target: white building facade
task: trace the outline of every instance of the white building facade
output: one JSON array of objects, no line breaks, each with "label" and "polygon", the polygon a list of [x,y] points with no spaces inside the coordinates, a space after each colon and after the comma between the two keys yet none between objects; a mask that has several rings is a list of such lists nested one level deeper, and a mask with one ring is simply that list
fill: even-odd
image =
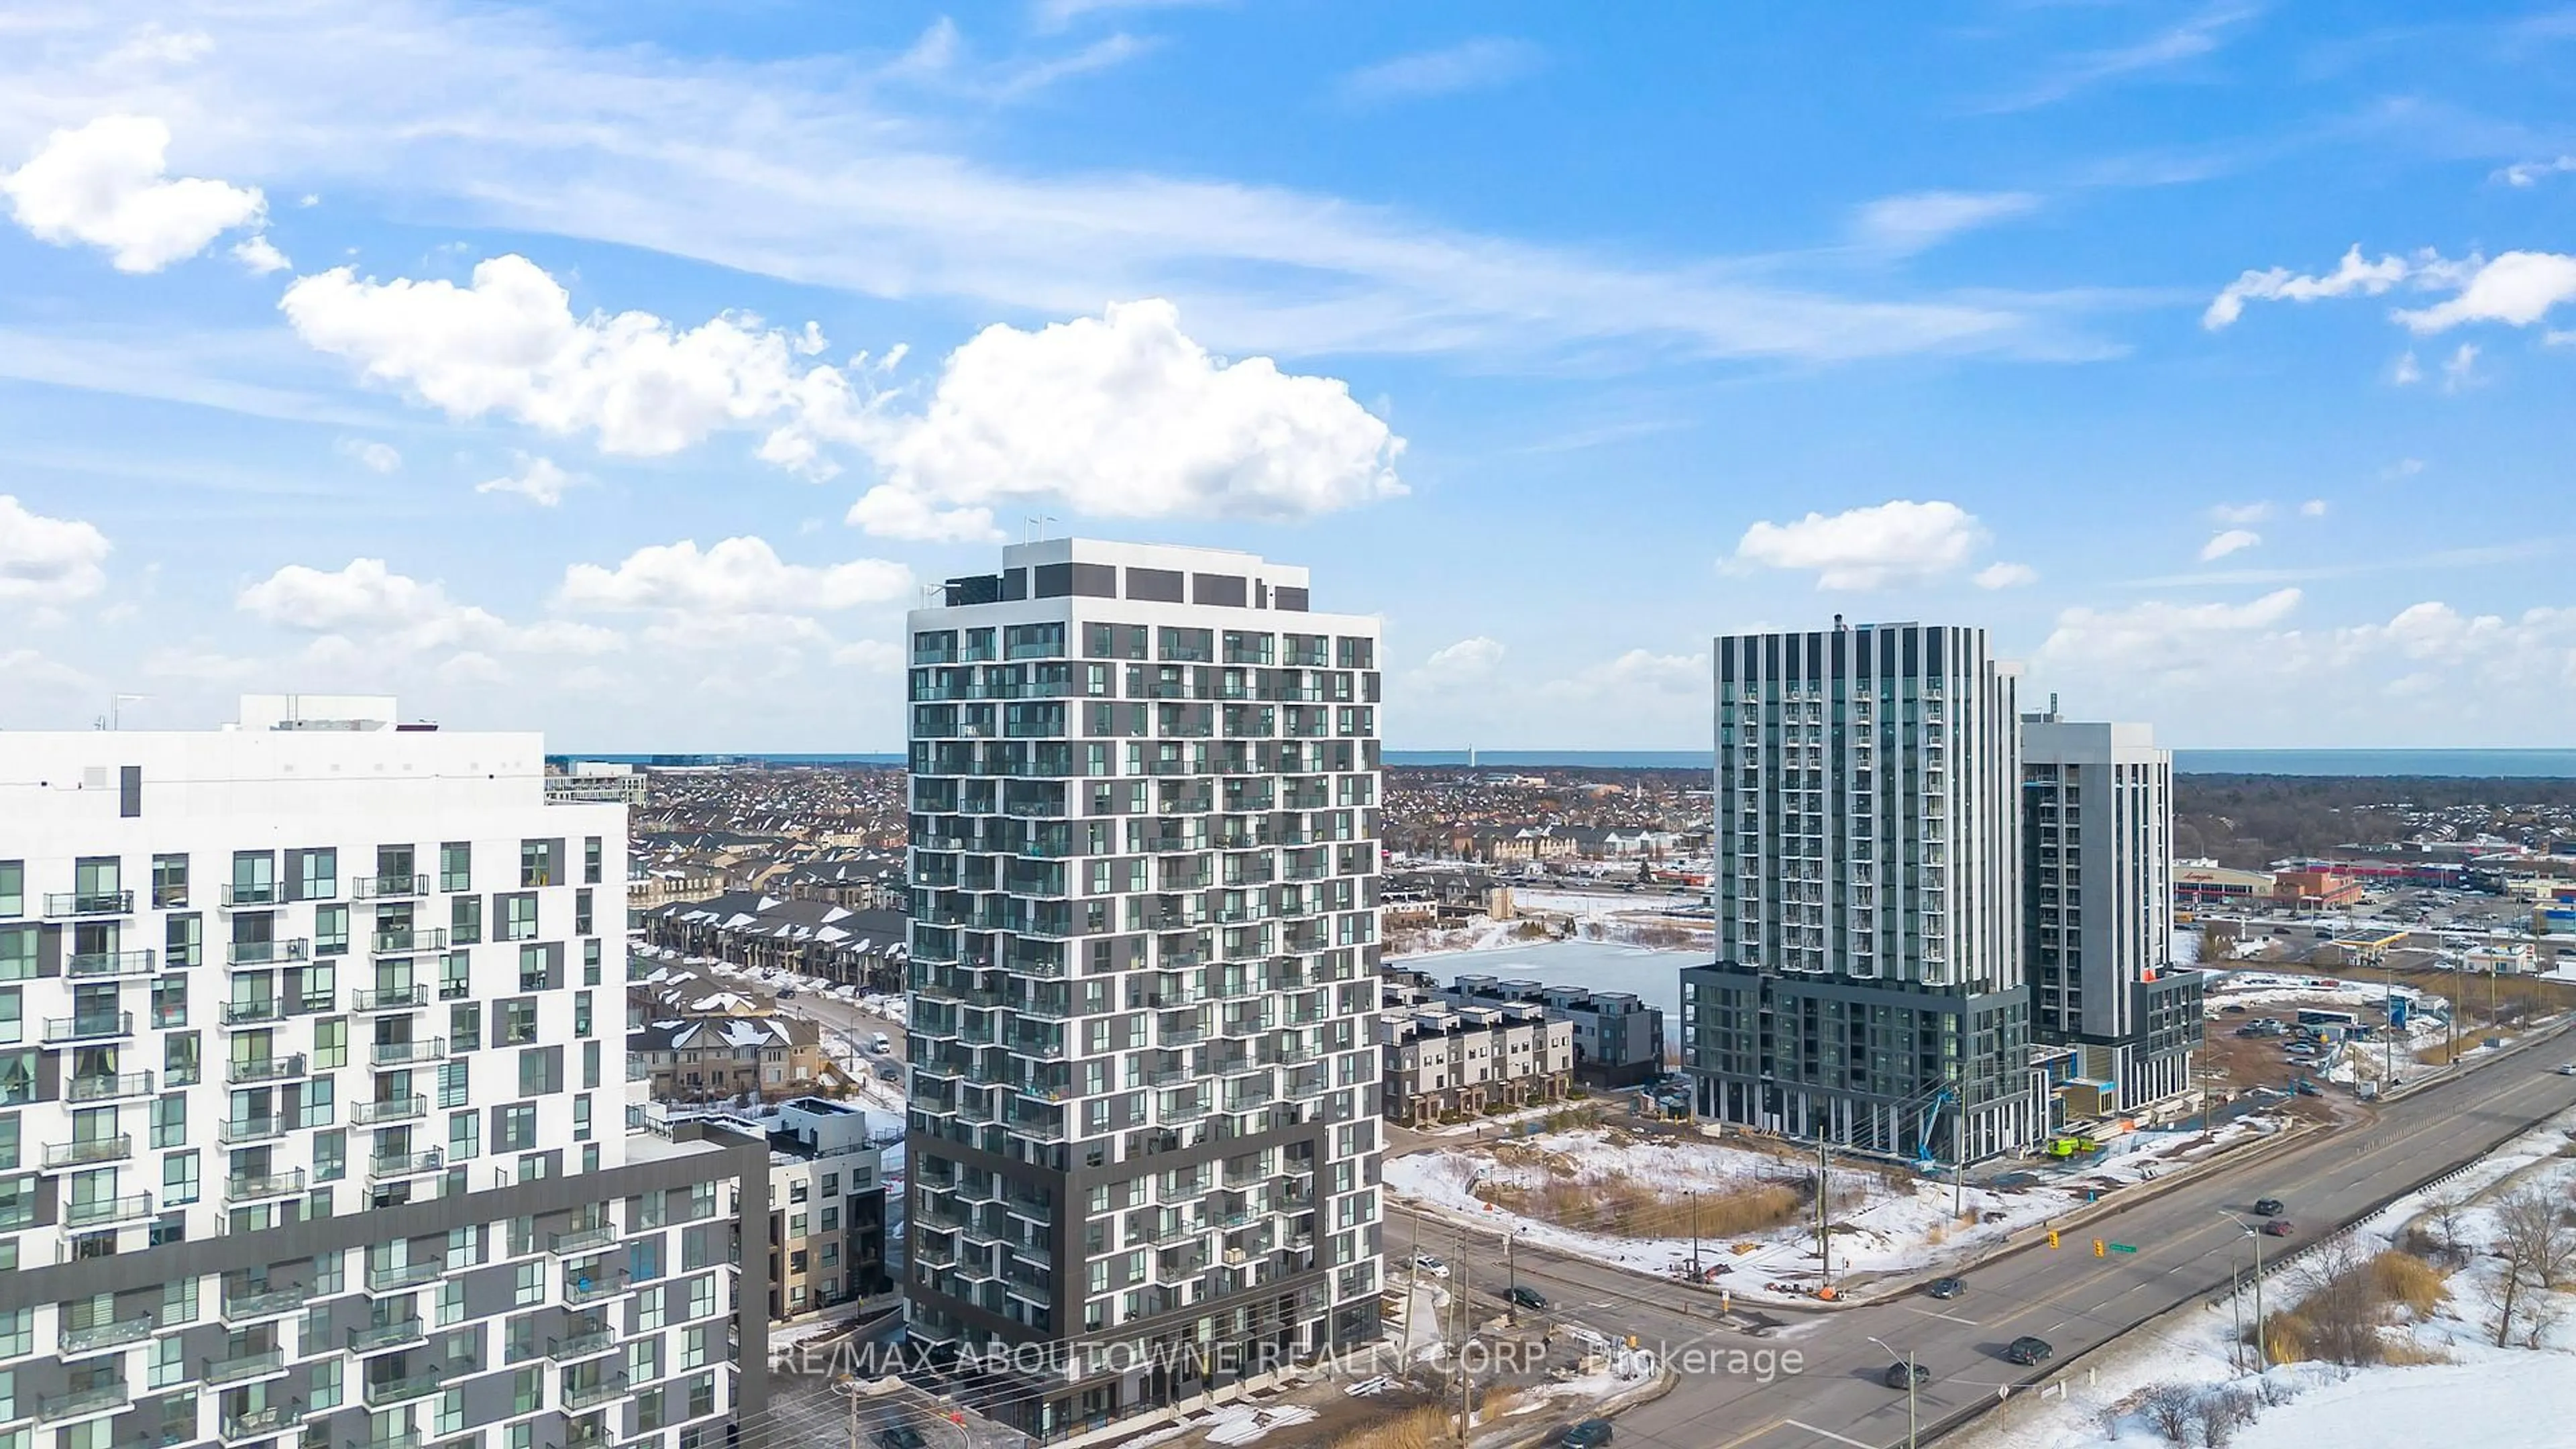
[{"label": "white building facade", "polygon": [[912,969],[908,1142],[911,1325],[918,1343],[1026,1370],[974,1405],[1041,1436],[1081,1430],[1220,1386],[1302,1354],[1377,1337],[1380,1267],[1377,869],[1380,801],[1378,621],[1309,610],[1306,570],[1215,550],[1058,540],[1005,549],[1000,573],[948,581],[942,605],[910,615]]},{"label": "white building facade", "polygon": [[623,1024],[625,813],[622,804],[547,803],[540,737],[397,727],[390,699],[247,698],[240,724],[220,731],[0,734],[0,1265],[0,1416],[0,1449],[86,1449],[199,1442],[304,1449],[617,1445],[712,1449],[732,1416],[765,1392],[765,1320],[737,1331],[733,1224],[721,1214],[724,1185],[764,1171],[765,1152],[716,1140],[629,1134]]},{"label": "white building facade", "polygon": [[1847,626],[1717,638],[1714,867],[1718,960],[1683,972],[1684,1052],[1704,1115],[1892,1156],[1981,1159],[2029,1142],[2044,1122],[2047,1086],[2031,1065],[2029,1007],[2022,960],[2020,767],[2014,673],[1991,656],[1984,630],[1911,624]]},{"label": "white building facade", "polygon": [[2155,745],[2150,725],[2064,721],[2052,710],[2023,717],[2022,734],[2026,852],[2026,910],[2034,1031],[2040,1040],[2075,1048],[2069,1106],[2080,1115],[2133,1110],[2183,1093],[2192,1086],[2191,1058],[2204,1033],[2199,972],[2173,966],[2173,819],[2171,754]]}]

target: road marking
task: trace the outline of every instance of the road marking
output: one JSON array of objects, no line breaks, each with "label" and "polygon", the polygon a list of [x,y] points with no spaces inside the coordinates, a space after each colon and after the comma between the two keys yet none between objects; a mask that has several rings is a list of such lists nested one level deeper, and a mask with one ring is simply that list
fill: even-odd
[{"label": "road marking", "polygon": [[1714,1446],[1714,1449],[1736,1449],[1768,1433],[1775,1428],[1780,1427],[1785,1421],[1774,1418],[1722,1445]]},{"label": "road marking", "polygon": [[1877,1447],[1837,1433],[1792,1419],[1783,1419],[1779,1423],[1858,1449],[1877,1449]]},{"label": "road marking", "polygon": [[1967,1319],[1945,1311],[1927,1309],[1908,1304],[1903,1306],[1912,1311],[1924,1316],[1943,1319],[1967,1326],[1980,1326],[1976,1321]]}]

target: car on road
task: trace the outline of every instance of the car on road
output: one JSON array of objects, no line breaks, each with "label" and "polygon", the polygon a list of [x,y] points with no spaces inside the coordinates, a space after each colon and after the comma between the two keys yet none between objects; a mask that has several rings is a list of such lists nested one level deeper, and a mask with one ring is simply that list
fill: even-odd
[{"label": "car on road", "polygon": [[2293,1235],[2297,1229],[2288,1219],[2276,1217],[2266,1222],[2261,1230],[2266,1236],[2283,1237]]},{"label": "car on road", "polygon": [[881,1080],[889,1082],[901,1082],[903,1078],[902,1064],[889,1060],[877,1062],[874,1074]]},{"label": "car on road", "polygon": [[1929,1383],[1932,1376],[1930,1370],[1918,1362],[1909,1363],[1900,1361],[1890,1365],[1882,1376],[1884,1383],[1891,1388],[1902,1389],[1921,1386]]},{"label": "car on road", "polygon": [[1940,1300],[1948,1300],[1958,1298],[1964,1293],[1965,1287],[1963,1280],[1953,1275],[1933,1280],[1927,1287],[1928,1296]]},{"label": "car on road", "polygon": [[2554,1069],[2555,1074],[2563,1076],[2576,1076],[2576,1063],[2562,1064]]},{"label": "car on road", "polygon": [[918,1430],[906,1425],[895,1425],[877,1430],[870,1438],[879,1449],[925,1449],[927,1438]]},{"label": "car on road", "polygon": [[2256,1215],[2267,1218],[2279,1218],[2286,1212],[2284,1203],[2280,1199],[2267,1197],[2254,1201],[2253,1210]]},{"label": "car on road", "polygon": [[777,999],[782,1001],[793,999],[799,994],[794,989],[782,989],[777,994]]},{"label": "car on road", "polygon": [[1413,1265],[1417,1272],[1444,1279],[1449,1276],[1449,1266],[1441,1259],[1431,1254],[1416,1254]]},{"label": "car on road", "polygon": [[1507,1290],[1504,1296],[1505,1301],[1515,1306],[1535,1310],[1545,1310],[1548,1306],[1548,1301],[1543,1294],[1529,1287],[1516,1285]]},{"label": "car on road", "polygon": [[1613,1428],[1609,1419],[1593,1418],[1581,1421],[1567,1428],[1559,1437],[1558,1442],[1562,1449],[1600,1449],[1613,1441]]},{"label": "car on road", "polygon": [[2054,1348],[2048,1341],[2034,1336],[2023,1336],[2015,1339],[2006,1347],[2004,1355],[2007,1360],[2017,1365],[2028,1366],[2044,1363],[2053,1358]]}]

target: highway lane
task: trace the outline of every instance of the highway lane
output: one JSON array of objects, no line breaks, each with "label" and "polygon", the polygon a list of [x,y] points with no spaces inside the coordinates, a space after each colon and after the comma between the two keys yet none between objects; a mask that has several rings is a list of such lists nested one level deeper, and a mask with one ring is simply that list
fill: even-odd
[{"label": "highway lane", "polygon": [[[1629,1331],[1666,1350],[1684,1376],[1672,1393],[1620,1416],[1619,1444],[1686,1449],[1881,1449],[1906,1440],[1906,1394],[1882,1382],[1891,1355],[1870,1342],[1873,1335],[1926,1366],[1935,1377],[1919,1394],[1923,1433],[1992,1406],[1999,1387],[2043,1380],[2050,1370],[2016,1368],[2001,1357],[2003,1346],[2024,1333],[2049,1339],[2061,1361],[2119,1336],[2177,1305],[2211,1297],[2230,1282],[2232,1257],[2250,1266],[2252,1251],[2238,1222],[2258,1196],[2280,1196],[2300,1231],[2293,1238],[2264,1240],[2267,1259],[2369,1213],[2413,1184],[2465,1165],[2530,1126],[2576,1106],[2576,1079],[2551,1074],[2565,1046],[2544,1043],[2385,1105],[2366,1123],[2177,1186],[2064,1235],[2062,1248],[2020,1250],[1967,1273],[1968,1295],[1947,1303],[1918,1298],[1834,1311],[1780,1314],[1781,1326],[1757,1333],[1715,1320],[1713,1297],[1539,1252],[1519,1253],[1520,1277],[1571,1303],[1604,1302],[1616,1308],[1558,1313],[1610,1331]],[[1761,1380],[1759,1365],[1734,1362],[1731,1351],[1764,1347],[1801,1354],[1800,1371]],[[2274,1274],[2275,1302],[2293,1297],[2296,1274]],[[2094,1258],[2094,1237],[2139,1249]],[[1479,1253],[1477,1274],[1498,1272],[1497,1254]]]}]

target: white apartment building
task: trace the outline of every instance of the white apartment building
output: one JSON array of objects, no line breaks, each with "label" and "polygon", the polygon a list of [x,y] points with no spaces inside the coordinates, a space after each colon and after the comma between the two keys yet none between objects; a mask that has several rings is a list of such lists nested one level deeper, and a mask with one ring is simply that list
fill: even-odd
[{"label": "white apartment building", "polygon": [[1377,906],[1380,790],[1378,620],[1309,610],[1307,571],[1228,551],[1056,539],[1004,549],[999,573],[947,581],[943,604],[910,615],[912,971],[908,1140],[911,1330],[918,1343],[1028,1370],[961,1390],[965,1401],[1041,1437],[1079,1431],[1249,1377],[1292,1356],[1377,1337],[1381,1214]]},{"label": "white apartment building", "polygon": [[[0,733],[0,1268],[0,1449],[109,1449],[198,1443],[292,1449],[714,1448],[735,1415],[765,1394],[765,1319],[755,1311],[736,1325],[735,1226],[718,1208],[729,1181],[766,1196],[765,1151],[721,1137],[628,1135],[623,1018],[625,814],[622,804],[547,803],[540,736],[398,726],[390,698],[245,698],[239,723],[207,732]],[[745,1215],[750,1252],[761,1253],[766,1214]]]},{"label": "white apartment building", "polygon": [[2147,725],[2076,722],[2060,719],[2052,701],[2049,711],[2023,716],[2022,733],[2026,851],[2025,895],[2034,1027],[2037,1039],[2076,1049],[2069,1080],[2059,1088],[2068,1112],[2081,1118],[2128,1111],[2186,1092],[2192,1085],[2191,1058],[2204,1033],[2200,974],[2173,966],[2172,762]]},{"label": "white apartment building", "polygon": [[1832,629],[1717,638],[1714,850],[1717,962],[1682,972],[1685,1055],[1704,1115],[1889,1155],[1980,1159],[2031,1141],[2045,1118],[2046,1081],[2033,1067],[2022,955],[2022,816],[2015,672],[1992,657],[1984,630],[1908,623],[1846,627],[1838,617]]}]

